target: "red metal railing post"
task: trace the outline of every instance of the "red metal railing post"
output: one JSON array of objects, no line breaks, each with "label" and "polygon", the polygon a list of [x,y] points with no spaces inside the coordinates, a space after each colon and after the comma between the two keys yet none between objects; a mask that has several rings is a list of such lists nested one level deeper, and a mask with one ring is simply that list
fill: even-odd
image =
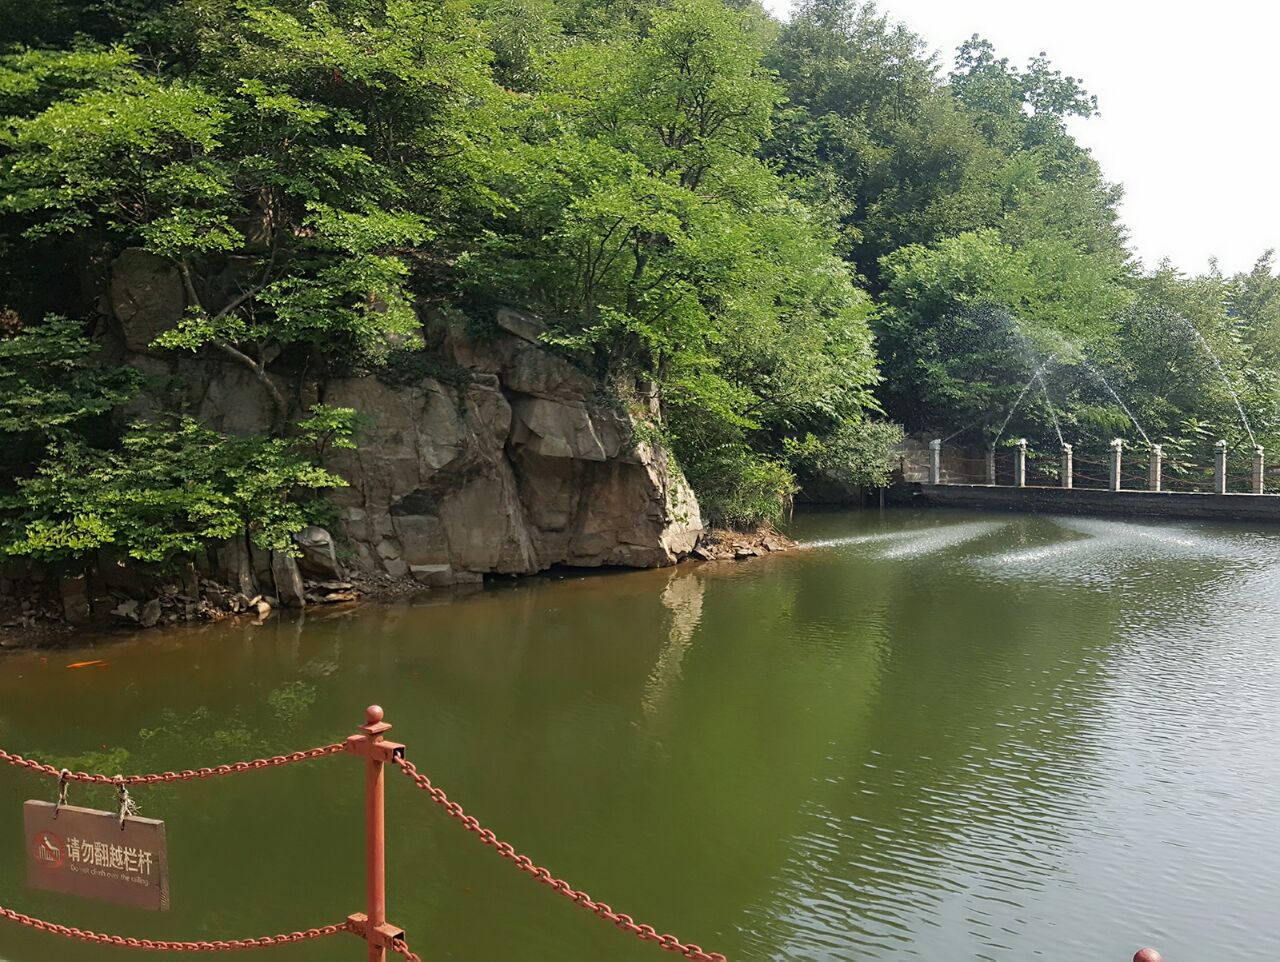
[{"label": "red metal railing post", "polygon": [[[374,929],[386,923],[385,857],[384,763],[371,754],[366,757],[366,880],[368,925]],[[380,708],[371,707],[368,711],[365,730],[373,744],[382,740],[381,731],[391,727],[382,720],[383,714]],[[375,945],[371,942],[369,946],[369,962],[385,962],[386,955],[385,947]]]},{"label": "red metal railing post", "polygon": [[388,741],[383,736],[392,726],[384,722],[384,711],[376,705],[366,709],[366,723],[359,728],[360,734],[350,736],[346,743],[348,750],[365,757],[366,779],[365,805],[366,841],[366,913],[353,914],[348,920],[353,930],[367,941],[369,962],[386,962],[387,949],[393,941],[403,938],[404,932],[386,921],[384,773],[385,764],[404,754],[404,745]]}]

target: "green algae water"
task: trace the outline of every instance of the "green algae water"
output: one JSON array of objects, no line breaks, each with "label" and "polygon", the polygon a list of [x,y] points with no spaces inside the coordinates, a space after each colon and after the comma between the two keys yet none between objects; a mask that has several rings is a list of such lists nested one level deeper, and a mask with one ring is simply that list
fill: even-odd
[{"label": "green algae water", "polygon": [[[527,580],[462,597],[424,595],[417,603],[165,633],[0,658],[0,746],[54,762],[116,773],[197,767],[343,739],[377,701],[419,767],[504,839],[613,907],[739,962],[759,960],[1127,960],[1144,943],[1159,946],[1169,962],[1280,957],[1280,531],[1200,525],[908,511],[802,515],[791,529],[808,550],[737,564]],[[0,904],[80,927],[160,939],[239,938],[335,922],[362,908],[362,775],[358,760],[342,756],[292,767],[136,791],[142,814],[168,820],[173,910],[158,916],[29,891],[23,877],[21,802],[55,795],[53,782],[0,766]],[[467,962],[640,962],[668,957],[568,903],[483,847],[395,772],[388,773],[390,915],[425,959]],[[10,962],[126,960],[127,951],[74,944],[0,922],[0,959]],[[347,936],[251,953],[254,959],[296,962],[363,959],[363,944]],[[108,807],[112,794],[73,785],[71,802]]]}]

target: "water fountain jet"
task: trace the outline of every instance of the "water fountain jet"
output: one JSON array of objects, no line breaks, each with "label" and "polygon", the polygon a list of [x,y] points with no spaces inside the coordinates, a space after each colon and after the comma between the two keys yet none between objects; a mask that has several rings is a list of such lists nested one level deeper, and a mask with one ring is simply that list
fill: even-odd
[{"label": "water fountain jet", "polygon": [[1192,334],[1195,339],[1213,363],[1219,375],[1231,396],[1236,407],[1242,424],[1252,444],[1256,447],[1257,442],[1239,397],[1218,356],[1199,330],[1191,321],[1181,314],[1172,312]]},{"label": "water fountain jet", "polygon": [[1081,357],[1078,362],[1095,377],[1109,392],[1123,410],[1148,446],[1152,444],[1150,439],[1128,407],[1104,376],[1099,371]]},{"label": "water fountain jet", "polygon": [[[1037,372],[1036,376],[1040,383],[1050,415],[1053,426],[1060,446],[1065,443],[1060,427],[1060,423],[1050,396],[1047,383],[1043,376],[1044,366]],[[1047,366],[1049,362],[1047,360],[1044,365]]]},{"label": "water fountain jet", "polygon": [[1040,378],[1043,372],[1058,355],[1054,354],[1047,358],[1035,371],[1024,386],[1017,399],[1010,409],[1004,421],[992,442],[993,445],[997,443],[1032,385]]}]

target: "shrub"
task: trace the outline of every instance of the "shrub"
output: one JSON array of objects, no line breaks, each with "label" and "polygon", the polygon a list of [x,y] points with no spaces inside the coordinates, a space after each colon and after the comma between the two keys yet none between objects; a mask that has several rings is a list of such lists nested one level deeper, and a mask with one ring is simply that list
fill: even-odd
[{"label": "shrub", "polygon": [[714,524],[747,529],[765,522],[775,523],[781,521],[797,489],[794,475],[786,463],[757,453],[745,446],[728,445],[718,450],[710,452],[689,471],[689,480],[698,496],[707,518]]},{"label": "shrub", "polygon": [[803,441],[787,443],[787,448],[798,470],[803,474],[836,480],[846,485],[879,488],[889,485],[895,460],[894,451],[904,438],[902,427],[892,422],[860,420],[844,424],[828,437],[820,438],[810,434]]},{"label": "shrub", "polygon": [[[292,550],[291,535],[312,521],[315,513],[304,495],[346,483],[314,463],[301,449],[318,445],[320,439],[305,430],[297,439],[227,436],[202,427],[188,417],[171,424],[133,424],[116,450],[99,450],[76,440],[56,444],[33,476],[18,481],[17,493],[0,501],[0,552],[54,562],[79,559],[99,551],[144,562],[161,562],[244,531],[263,549]],[[345,441],[330,409],[321,420],[327,433]]]}]

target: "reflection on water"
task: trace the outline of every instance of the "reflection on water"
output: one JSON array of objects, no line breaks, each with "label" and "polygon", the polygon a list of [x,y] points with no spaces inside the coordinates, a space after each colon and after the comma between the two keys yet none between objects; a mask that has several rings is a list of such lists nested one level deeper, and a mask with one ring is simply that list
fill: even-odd
[{"label": "reflection on water", "polygon": [[681,679],[681,663],[702,617],[705,588],[702,578],[685,570],[677,570],[666,584],[661,596],[661,602],[671,613],[666,645],[662,647],[644,693],[643,704],[646,717],[653,723],[663,716],[665,704]]},{"label": "reflection on water", "polygon": [[[1159,944],[1169,961],[1280,957],[1280,781],[1280,533],[1220,526],[952,513],[874,512],[801,516],[794,532],[810,549],[786,556],[665,571],[535,580],[474,595],[254,627],[225,625],[52,654],[0,659],[0,746],[109,771],[186,767],[335,740],[351,730],[369,701],[381,701],[417,764],[491,827],[596,897],[741,962],[752,960],[976,959],[1125,960],[1140,943]],[[10,812],[9,844],[0,844],[0,903],[85,927],[156,937],[230,937],[326,923],[361,907],[361,779],[355,761],[343,758],[224,780],[138,791],[145,814],[169,820],[174,911],[158,918],[27,891],[21,880],[19,802],[52,795],[52,785],[0,769],[0,824]],[[532,884],[394,781],[390,787],[392,916],[433,959],[642,961],[659,955]],[[0,926],[0,959],[104,962],[120,955]],[[291,959],[338,962],[360,947],[343,940],[300,947]],[[107,665],[71,671],[65,665],[91,659]],[[108,804],[81,789],[79,803]]]}]

